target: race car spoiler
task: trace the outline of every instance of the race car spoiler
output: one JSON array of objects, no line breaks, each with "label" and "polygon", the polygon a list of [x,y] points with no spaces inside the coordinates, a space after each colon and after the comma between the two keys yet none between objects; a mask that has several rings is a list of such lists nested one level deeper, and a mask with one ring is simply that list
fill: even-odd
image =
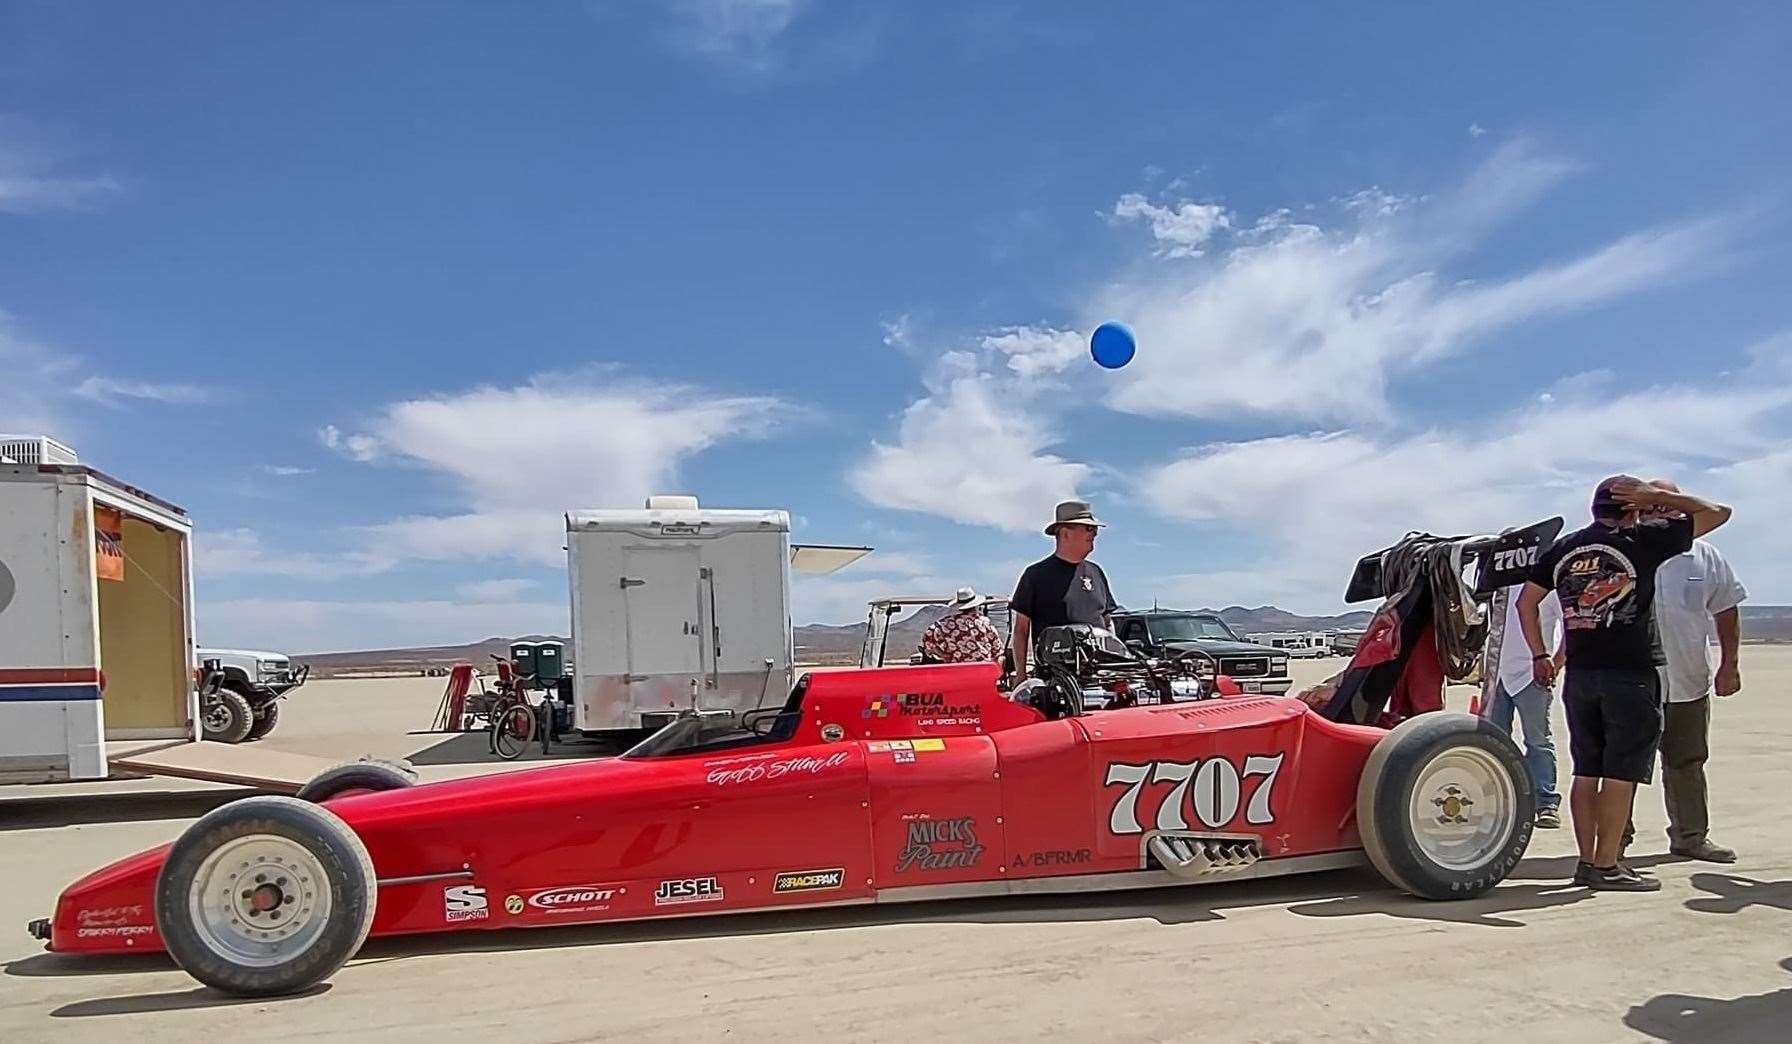
[{"label": "race car spoiler", "polygon": [[[1511,530],[1499,535],[1443,538],[1446,542],[1460,542],[1463,565],[1475,564],[1474,594],[1479,598],[1489,597],[1498,590],[1527,580],[1539,556],[1552,544],[1565,525],[1564,518],[1557,516],[1521,529]],[[1393,593],[1385,588],[1383,580],[1383,563],[1396,544],[1358,559],[1343,600],[1347,603],[1387,597]],[[1408,534],[1408,540],[1421,534]]]}]

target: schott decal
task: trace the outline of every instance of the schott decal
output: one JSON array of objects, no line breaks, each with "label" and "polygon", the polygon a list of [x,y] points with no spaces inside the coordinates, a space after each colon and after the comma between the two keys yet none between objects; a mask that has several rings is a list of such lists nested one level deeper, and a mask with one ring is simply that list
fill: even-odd
[{"label": "schott decal", "polygon": [[774,780],[793,775],[815,775],[847,763],[850,756],[846,750],[823,756],[806,756],[774,761],[761,761],[736,767],[721,767],[712,769],[707,776],[707,782],[717,785],[728,785],[763,780]]},{"label": "schott decal", "polygon": [[977,863],[986,847],[977,841],[975,819],[971,817],[949,819],[913,819],[908,822],[906,846],[899,855],[896,873],[912,870],[931,871],[973,868]]},{"label": "schott decal", "polygon": [[1103,785],[1127,785],[1110,812],[1110,830],[1117,835],[1138,834],[1144,831],[1139,818],[1140,796],[1147,782],[1174,784],[1157,808],[1155,830],[1220,829],[1235,821],[1244,800],[1244,779],[1261,778],[1244,807],[1244,822],[1255,826],[1273,823],[1272,792],[1286,753],[1270,755],[1248,755],[1241,769],[1223,756],[1188,762],[1109,763]]}]

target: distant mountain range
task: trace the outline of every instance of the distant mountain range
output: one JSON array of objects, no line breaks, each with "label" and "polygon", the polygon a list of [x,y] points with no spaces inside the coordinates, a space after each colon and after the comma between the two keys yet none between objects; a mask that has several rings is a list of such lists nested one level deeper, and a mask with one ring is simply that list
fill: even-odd
[{"label": "distant mountain range", "polygon": [[[295,655],[295,661],[310,664],[317,678],[369,673],[421,674],[469,661],[489,673],[492,656],[507,656],[512,641],[566,641],[568,660],[574,656],[570,640],[559,636],[531,635],[515,639],[494,637],[467,645]],[[1240,635],[1278,631],[1320,631],[1363,628],[1373,615],[1365,610],[1329,616],[1305,616],[1270,606],[1251,608],[1232,606],[1216,611]],[[866,627],[862,621],[839,625],[811,624],[794,627],[793,637],[798,662],[808,664],[857,663]],[[1744,642],[1792,643],[1792,606],[1744,606],[1741,611]],[[917,649],[922,631],[946,612],[943,607],[929,606],[898,620],[891,626],[886,646],[886,662],[902,662]]]}]

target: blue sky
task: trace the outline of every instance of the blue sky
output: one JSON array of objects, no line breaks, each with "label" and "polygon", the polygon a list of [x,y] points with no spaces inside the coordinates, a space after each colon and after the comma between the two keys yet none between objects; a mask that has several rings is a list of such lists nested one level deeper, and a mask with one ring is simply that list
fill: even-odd
[{"label": "blue sky", "polygon": [[[788,507],[803,541],[875,544],[872,559],[795,588],[797,620],[851,621],[876,593],[1010,588],[1018,569],[1049,549],[1038,528],[1057,498],[1082,493],[1113,523],[1096,550],[1123,602],[1336,608],[1352,560],[1410,530],[1481,531],[1561,513],[1579,523],[1590,483],[1612,470],[1668,474],[1739,506],[1721,539],[1758,602],[1792,602],[1779,516],[1792,508],[1792,246],[1788,242],[1792,20],[1781,4],[1633,5],[1622,12],[1462,5],[830,4],[797,0],[688,0],[663,3],[277,5],[0,3],[0,429],[54,432],[91,463],[185,505],[196,519],[200,638],[313,652],[566,627],[559,516],[567,508],[637,505],[647,491],[693,491],[711,506]],[[1088,362],[1086,334],[1108,317],[1139,329],[1139,358],[1117,373]]]}]

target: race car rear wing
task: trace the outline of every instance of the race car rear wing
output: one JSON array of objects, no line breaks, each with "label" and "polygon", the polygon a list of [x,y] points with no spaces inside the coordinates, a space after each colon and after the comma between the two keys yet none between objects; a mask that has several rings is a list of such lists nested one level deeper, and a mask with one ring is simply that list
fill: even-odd
[{"label": "race car rear wing", "polygon": [[[1526,581],[1539,556],[1554,542],[1564,526],[1564,518],[1557,516],[1524,528],[1497,535],[1448,538],[1460,542],[1464,566],[1475,565],[1474,593],[1479,598],[1487,598],[1500,589]],[[1343,600],[1347,603],[1387,597],[1392,594],[1383,584],[1383,564],[1393,545],[1358,559]]]}]

